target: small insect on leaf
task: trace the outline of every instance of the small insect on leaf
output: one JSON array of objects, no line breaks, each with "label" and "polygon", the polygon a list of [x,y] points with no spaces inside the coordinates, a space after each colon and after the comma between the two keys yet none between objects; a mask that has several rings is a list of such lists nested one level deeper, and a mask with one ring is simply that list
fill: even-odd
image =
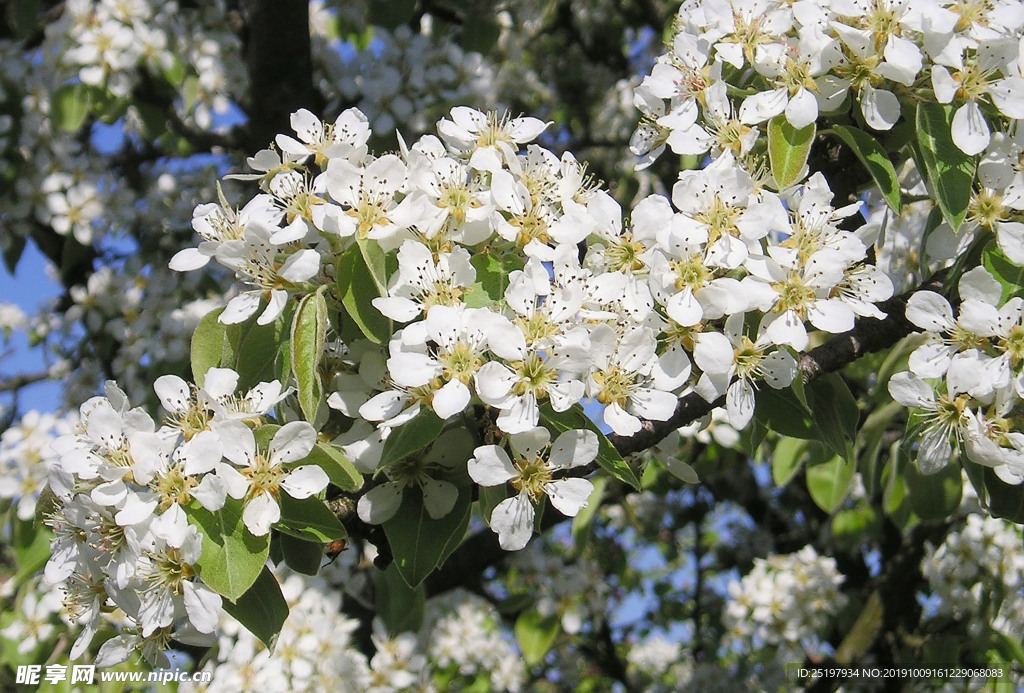
[{"label": "small insect on leaf", "polygon": [[346,539],[337,539],[329,542],[325,545],[325,555],[328,559],[328,563],[333,563],[340,554],[348,548]]}]

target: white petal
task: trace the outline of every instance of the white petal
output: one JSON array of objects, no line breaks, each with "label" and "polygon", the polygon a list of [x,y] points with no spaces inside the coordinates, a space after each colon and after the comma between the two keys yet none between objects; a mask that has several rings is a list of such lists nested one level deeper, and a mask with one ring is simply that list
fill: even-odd
[{"label": "white petal", "polygon": [[243,511],[243,522],[252,534],[256,536],[263,536],[269,533],[271,526],[280,519],[280,508],[272,496],[268,493],[261,493],[247,503]]},{"label": "white petal", "polygon": [[599,444],[597,436],[593,431],[585,430],[570,430],[564,432],[557,437],[552,445],[548,460],[552,466],[560,468],[569,468],[587,464],[597,457]]},{"label": "white petal", "polygon": [[785,114],[788,121],[794,128],[801,129],[816,121],[818,114],[818,106],[817,101],[813,94],[805,88],[801,88],[790,100],[785,109]]},{"label": "white petal", "polygon": [[740,107],[739,118],[745,124],[756,124],[764,121],[783,112],[788,104],[788,91],[785,87],[771,91],[760,92],[746,98]]},{"label": "white petal", "polygon": [[876,89],[869,84],[865,84],[862,92],[861,105],[861,110],[867,124],[873,129],[883,131],[891,129],[899,119],[901,111],[898,98],[888,90]]},{"label": "white petal", "polygon": [[593,491],[593,484],[586,479],[574,478],[569,478],[552,481],[545,485],[544,490],[554,507],[567,517],[575,517],[582,509],[588,505],[588,500]]},{"label": "white petal", "polygon": [[191,392],[187,383],[179,377],[174,375],[165,375],[156,379],[154,383],[154,389],[164,408],[170,413],[183,413],[187,411],[191,402]]},{"label": "white petal", "polygon": [[452,380],[434,393],[431,403],[436,414],[442,419],[446,419],[464,410],[468,405],[471,399],[471,392],[460,380]]},{"label": "white petal", "polygon": [[490,526],[499,536],[499,543],[502,549],[509,551],[515,551],[524,548],[532,537],[535,512],[533,506],[525,494],[521,494],[504,500],[496,506],[492,512],[490,520]]},{"label": "white petal", "polygon": [[726,402],[729,424],[738,430],[745,428],[753,416],[755,405],[754,389],[747,379],[741,378],[732,383],[728,389]]},{"label": "white petal", "polygon": [[997,243],[1000,249],[1010,261],[1019,266],[1024,266],[1024,223],[1016,222],[1002,222],[997,225]]},{"label": "white petal", "polygon": [[929,291],[919,291],[912,295],[907,303],[906,316],[908,320],[919,328],[932,332],[941,332],[952,329],[955,325],[951,307],[947,300],[939,294]]},{"label": "white petal", "polygon": [[439,519],[447,515],[452,509],[458,497],[458,489],[450,482],[428,478],[422,481],[421,485],[423,496],[423,502],[429,516],[434,519]]},{"label": "white petal", "polygon": [[815,301],[807,310],[808,319],[816,328],[835,334],[840,334],[853,329],[855,321],[855,314],[848,304],[837,298]]},{"label": "white petal", "polygon": [[381,524],[392,518],[401,504],[405,483],[393,481],[381,485],[367,491],[360,499],[357,505],[357,512],[361,520],[369,524]]},{"label": "white petal", "polygon": [[514,478],[518,477],[519,473],[504,450],[494,445],[478,446],[474,452],[474,456],[467,462],[467,470],[473,481],[482,486],[488,487],[501,485]]},{"label": "white petal", "polygon": [[183,590],[183,603],[190,622],[195,629],[203,633],[212,633],[218,627],[220,610],[222,603],[221,597],[205,586],[185,580],[182,584]]},{"label": "white petal", "polygon": [[403,410],[410,400],[410,396],[400,391],[390,390],[378,394],[359,407],[359,414],[362,418],[372,421],[382,421],[390,419],[397,415]]},{"label": "white petal", "polygon": [[925,409],[933,409],[935,405],[934,392],[930,386],[907,371],[893,374],[888,383],[888,389],[894,400],[904,406]]},{"label": "white petal", "polygon": [[969,101],[958,108],[954,115],[951,126],[952,138],[957,147],[966,154],[971,156],[981,153],[988,146],[990,139],[990,130],[977,102]]},{"label": "white petal", "polygon": [[550,441],[550,432],[545,428],[541,426],[536,426],[527,430],[510,435],[510,442],[513,450],[526,459],[530,459],[539,454],[542,449],[547,446]]},{"label": "white petal", "polygon": [[305,499],[320,492],[328,485],[329,479],[325,471],[316,465],[303,465],[294,469],[281,480],[280,485],[291,497],[298,499]]},{"label": "white petal", "polygon": [[603,417],[605,422],[616,434],[630,436],[637,432],[641,429],[641,423],[638,418],[628,413],[617,403],[613,402],[605,408]]},{"label": "white petal", "polygon": [[316,442],[316,430],[309,423],[302,421],[294,421],[286,424],[277,431],[270,443],[269,457],[272,464],[284,464],[300,460],[309,455]]},{"label": "white petal", "polygon": [[243,322],[253,315],[258,310],[260,303],[260,296],[258,292],[244,292],[230,300],[218,319],[218,321],[224,324],[235,324]]}]

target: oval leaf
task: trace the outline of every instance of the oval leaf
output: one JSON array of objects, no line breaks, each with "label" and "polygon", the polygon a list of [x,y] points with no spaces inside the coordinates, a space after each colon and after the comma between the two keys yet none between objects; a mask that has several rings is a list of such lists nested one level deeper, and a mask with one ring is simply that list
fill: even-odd
[{"label": "oval leaf", "polygon": [[807,161],[816,131],[816,125],[812,123],[804,128],[797,129],[790,125],[784,114],[771,119],[768,124],[768,149],[771,171],[780,190],[798,182],[805,176]]},{"label": "oval leaf", "polygon": [[264,566],[249,589],[233,601],[223,601],[223,609],[269,648],[273,650],[276,640],[289,613],[288,605],[281,591],[279,583],[268,567]]},{"label": "oval leaf", "polygon": [[879,143],[869,134],[859,129],[840,125],[832,127],[832,132],[842,140],[854,153],[868,171],[889,207],[897,214],[901,212],[901,193],[899,181],[894,166]]},{"label": "oval leaf", "polygon": [[197,564],[200,577],[209,587],[229,600],[237,600],[253,585],[264,568],[269,554],[270,534],[259,537],[252,535],[242,522],[243,501],[228,498],[223,508],[215,512],[208,511],[197,504],[186,511],[190,521],[200,529],[202,536],[202,554]]},{"label": "oval leaf", "polygon": [[470,487],[463,487],[453,508],[448,514],[437,520],[431,518],[424,505],[419,487],[406,487],[401,505],[395,515],[383,525],[399,574],[410,588],[415,588],[437,567],[442,564],[461,542],[468,526],[472,503]]},{"label": "oval leaf", "polygon": [[974,158],[963,153],[952,141],[951,127],[954,111],[953,106],[924,101],[918,104],[916,116],[917,139],[927,178],[944,218],[954,231],[958,230],[965,218],[970,200],[976,167]]},{"label": "oval leaf", "polygon": [[322,285],[319,290],[304,297],[299,304],[291,327],[291,368],[296,380],[299,404],[305,419],[310,422],[314,422],[322,399],[322,383],[319,371],[320,360],[323,354],[328,320],[326,300],[324,294],[327,287]]}]

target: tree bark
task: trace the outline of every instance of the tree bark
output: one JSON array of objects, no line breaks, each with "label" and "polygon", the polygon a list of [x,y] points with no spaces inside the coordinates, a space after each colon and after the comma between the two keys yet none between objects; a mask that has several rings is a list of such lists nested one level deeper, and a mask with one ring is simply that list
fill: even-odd
[{"label": "tree bark", "polygon": [[318,114],[322,107],[322,98],[313,85],[313,69],[309,25],[309,4],[307,0],[250,0],[243,5],[246,19],[245,52],[250,83],[250,98],[246,106],[248,121],[247,151],[254,152],[269,146],[277,134],[290,132],[290,114],[301,108],[306,108]]}]

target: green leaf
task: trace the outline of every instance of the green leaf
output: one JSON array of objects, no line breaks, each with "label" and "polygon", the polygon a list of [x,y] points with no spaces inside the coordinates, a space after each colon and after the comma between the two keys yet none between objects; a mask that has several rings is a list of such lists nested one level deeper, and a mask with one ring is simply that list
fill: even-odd
[{"label": "green leaf", "polygon": [[55,536],[47,527],[39,525],[30,520],[24,521],[13,515],[12,524],[11,544],[17,561],[17,571],[14,577],[15,584],[19,584],[43,569],[50,556],[51,550],[51,543]]},{"label": "green leaf", "polygon": [[379,267],[372,272],[364,256],[363,247],[367,247],[366,255],[374,256],[373,251],[367,246],[357,244],[352,246],[339,258],[337,283],[343,306],[347,314],[365,337],[376,344],[385,344],[390,338],[392,331],[392,322],[371,304],[373,299],[387,294],[385,289],[380,288]]},{"label": "green leaf", "polygon": [[430,409],[423,407],[413,419],[393,429],[384,443],[379,467],[383,468],[410,455],[421,451],[436,440],[444,427],[444,422]]},{"label": "green leaf", "polygon": [[290,369],[289,365],[291,309],[287,308],[284,313],[273,322],[266,325],[258,325],[254,317],[243,323],[226,326],[224,345],[220,366],[233,368],[239,375],[238,390],[245,391],[259,383],[277,380],[286,383]]},{"label": "green leaf", "polygon": [[819,434],[806,408],[790,388],[778,390],[768,387],[762,387],[757,391],[756,398],[755,418],[769,429],[783,436],[811,440],[818,440]]},{"label": "green leaf", "polygon": [[208,511],[197,504],[188,508],[186,512],[192,524],[196,525],[202,535],[202,554],[198,563],[199,575],[208,586],[229,600],[237,600],[252,586],[265,566],[269,554],[270,534],[258,537],[251,534],[242,521],[243,502],[229,497],[223,508],[215,512]]},{"label": "green leaf", "polygon": [[399,572],[396,564],[392,563],[385,571],[376,571],[375,578],[377,616],[378,615],[391,635],[409,631],[418,631],[424,619],[426,590],[422,584],[410,589]]},{"label": "green leaf", "polygon": [[402,503],[395,515],[383,525],[399,573],[410,587],[416,587],[437,567],[442,564],[461,542],[468,526],[472,503],[470,486],[459,489],[459,495],[453,508],[446,516],[436,520],[430,517],[424,505],[421,490],[416,485],[405,488]]},{"label": "green leaf", "polygon": [[956,512],[961,503],[963,482],[959,465],[950,464],[934,473],[926,475],[921,473],[916,464],[910,464],[905,467],[904,476],[907,498],[913,512],[923,520],[941,520]]},{"label": "green leaf", "polygon": [[27,243],[27,237],[22,235],[14,234],[9,234],[5,239],[5,243],[2,249],[3,263],[9,274],[15,274],[17,266]]},{"label": "green leaf", "polygon": [[223,602],[223,609],[270,649],[274,648],[277,638],[289,613],[288,605],[281,591],[280,586],[273,574],[267,566],[264,566],[248,589],[236,599]]},{"label": "green leaf", "polygon": [[299,464],[312,464],[318,466],[326,472],[331,483],[345,491],[353,492],[359,490],[364,482],[363,476],[352,464],[336,446],[318,440],[309,456],[299,462]]},{"label": "green leaf", "polygon": [[985,467],[984,472],[984,482],[988,497],[988,510],[993,516],[1006,519],[1019,524],[1024,523],[1024,485],[1010,485],[999,479],[991,468]]},{"label": "green leaf", "polygon": [[467,298],[474,298],[480,305],[476,307],[498,304],[504,302],[504,294],[509,285],[509,276],[513,271],[522,270],[524,266],[522,259],[516,254],[507,254],[499,256],[491,252],[482,252],[474,255],[471,259],[471,263],[476,270],[476,281],[472,286]]},{"label": "green leaf", "polygon": [[505,500],[508,496],[506,485],[502,484],[497,486],[489,487],[480,487],[478,497],[481,515],[484,521],[489,524],[492,511],[501,501]]},{"label": "green leaf", "polygon": [[830,373],[810,383],[809,391],[812,408],[812,418],[817,428],[820,440],[824,442],[837,454],[844,457],[850,464],[855,462],[854,448],[859,422],[859,411],[857,402],[839,373]]},{"label": "green leaf", "polygon": [[315,293],[307,295],[300,301],[291,326],[291,368],[296,380],[299,404],[305,419],[309,422],[315,422],[323,394],[322,383],[319,371],[319,364],[324,351],[328,321],[327,306],[325,296],[326,286],[321,286]]},{"label": "green leaf", "polygon": [[51,111],[53,120],[60,129],[66,132],[76,132],[85,122],[90,110],[95,90],[87,85],[80,82],[72,84],[65,84],[58,88],[51,98]]},{"label": "green leaf", "polygon": [[1013,297],[1024,297],[1024,268],[1016,265],[1009,261],[993,241],[987,245],[982,254],[982,263],[985,268],[1002,285],[1001,305]]},{"label": "green leaf", "polygon": [[895,524],[905,530],[917,521],[917,517],[913,512],[910,506],[904,476],[899,470],[912,465],[907,458],[900,441],[896,441],[890,446],[889,459],[883,470],[883,511],[892,519]]},{"label": "green leaf", "polygon": [[617,479],[631,486],[635,489],[640,490],[640,481],[636,474],[597,426],[584,412],[582,405],[576,404],[564,412],[555,412],[548,403],[540,407],[541,423],[553,431],[553,438],[565,431],[577,429],[584,429],[592,431],[597,435],[599,443],[599,449],[596,461],[600,467]]},{"label": "green leaf", "polygon": [[343,539],[348,536],[344,527],[335,515],[328,509],[323,501],[315,497],[303,499],[294,499],[286,493],[280,493],[281,513],[280,530],[295,537],[324,544],[337,539]]},{"label": "green leaf", "polygon": [[831,452],[827,447],[816,444],[809,448],[810,455],[806,464],[806,481],[808,490],[815,503],[828,514],[834,512],[844,500],[852,482],[856,468],[855,463],[837,455],[828,456]]},{"label": "green leaf", "polygon": [[779,440],[772,453],[772,475],[775,485],[780,487],[786,485],[795,475],[801,467],[808,448],[809,442],[803,439],[786,437]]},{"label": "green leaf", "polygon": [[218,308],[204,315],[197,325],[191,339],[191,360],[192,376],[198,386],[202,387],[206,372],[211,368],[220,366],[223,352],[227,326],[219,322],[219,317],[224,308]]},{"label": "green leaf", "polygon": [[854,153],[868,171],[889,207],[897,214],[901,212],[901,193],[899,180],[894,167],[881,145],[869,134],[859,129],[835,124],[831,129]]},{"label": "green leaf", "polygon": [[389,258],[384,252],[376,241],[367,239],[357,239],[356,243],[368,271],[380,296],[388,296],[388,279],[391,273],[397,269],[397,259],[393,259],[393,266],[389,267]]},{"label": "green leaf", "polygon": [[466,50],[478,52],[486,55],[493,48],[499,37],[501,29],[493,13],[489,15],[478,11],[469,13],[462,25],[461,30],[457,36],[458,43]]},{"label": "green leaf", "polygon": [[771,119],[768,124],[768,151],[771,170],[779,190],[783,189],[800,181],[806,174],[807,160],[816,134],[816,125],[812,123],[804,128],[797,129],[790,125],[784,114]]},{"label": "green leaf", "polygon": [[301,574],[313,576],[318,574],[323,559],[324,549],[324,543],[316,542],[298,538],[282,532],[279,538],[281,549],[286,565],[293,570]]},{"label": "green leaf", "polygon": [[857,507],[837,512],[832,519],[831,525],[832,535],[839,544],[848,549],[853,550],[865,545],[867,539],[876,534],[880,527],[880,519],[878,514],[872,506],[863,503]]},{"label": "green leaf", "polygon": [[535,666],[542,662],[545,656],[552,646],[561,628],[560,620],[556,614],[543,615],[534,607],[520,614],[515,623],[514,630],[517,642],[528,666]]},{"label": "green leaf", "polygon": [[586,548],[592,533],[594,519],[599,508],[609,479],[602,476],[593,480],[594,487],[587,504],[573,519],[571,525],[571,534],[574,544],[574,554],[580,556]]},{"label": "green leaf", "polygon": [[954,231],[958,230],[965,218],[970,200],[976,167],[974,158],[963,153],[952,141],[951,127],[954,110],[953,106],[924,101],[918,103],[916,116],[917,138],[926,174],[944,218]]}]

